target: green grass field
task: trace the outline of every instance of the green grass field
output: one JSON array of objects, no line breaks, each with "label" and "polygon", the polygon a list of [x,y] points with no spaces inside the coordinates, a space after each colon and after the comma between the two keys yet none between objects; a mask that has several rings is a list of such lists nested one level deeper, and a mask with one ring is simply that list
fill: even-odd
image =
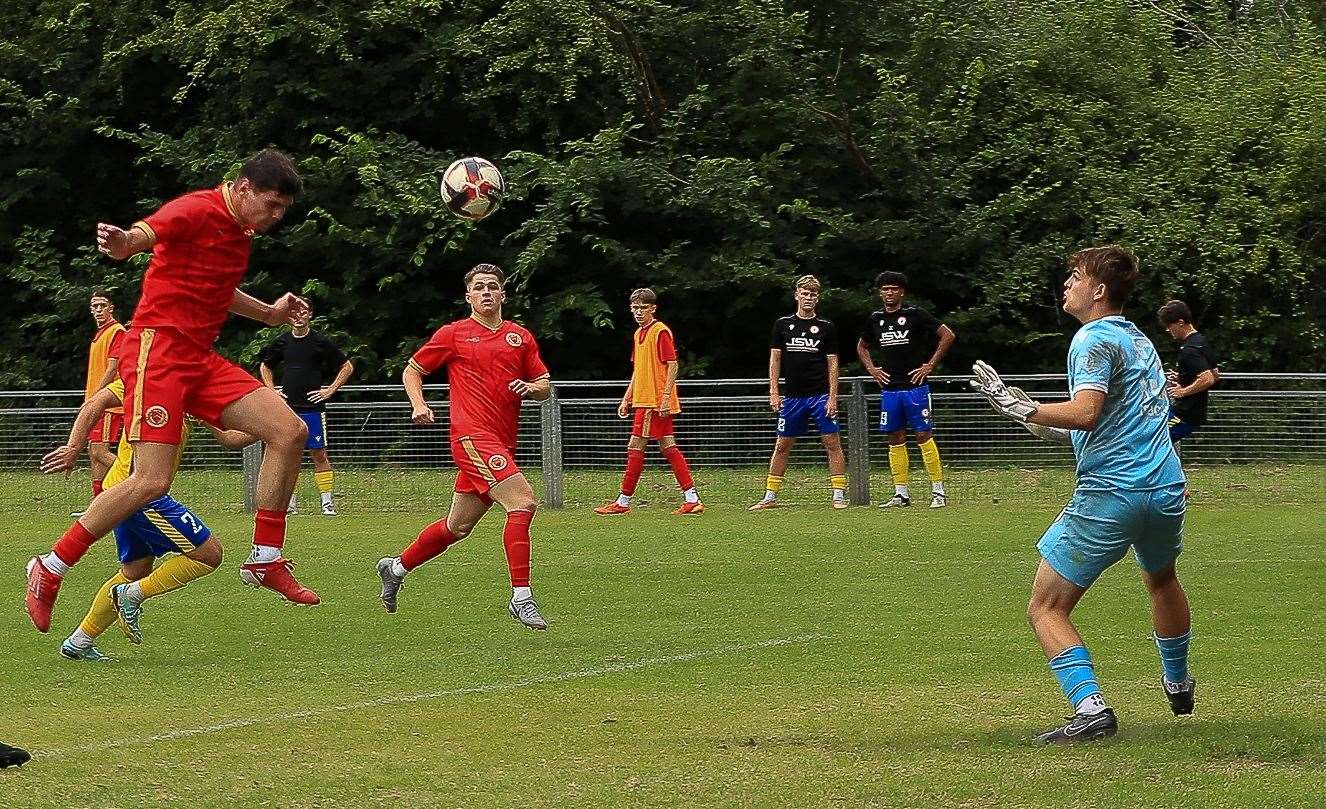
[{"label": "green grass field", "polygon": [[325,604],[299,609],[241,585],[234,571],[247,549],[251,521],[237,509],[234,476],[186,473],[177,490],[225,540],[229,557],[222,571],[148,606],[145,645],[132,648],[113,626],[100,645],[111,664],[74,664],[56,651],[113,565],[113,542],[101,541],[63,587],[50,635],[35,633],[22,610],[22,564],[63,530],[86,482],[0,477],[0,512],[8,525],[0,556],[9,594],[0,621],[4,663],[0,739],[34,751],[28,767],[0,772],[0,807],[252,806],[256,807],[665,805],[975,807],[1322,807],[1326,802],[1326,679],[1321,651],[1326,561],[1322,468],[1197,469],[1181,573],[1195,608],[1194,672],[1200,682],[1196,717],[1176,720],[1161,695],[1145,595],[1129,560],[1106,573],[1076,614],[1123,727],[1113,742],[1076,749],[1034,749],[1027,740],[1068,710],[1023,619],[1037,539],[1069,494],[1069,472],[955,471],[949,485],[956,505],[943,511],[830,510],[813,470],[792,474],[784,496],[802,505],[755,515],[743,510],[763,480],[759,472],[699,475],[710,511],[699,518],[674,519],[664,471],[651,466],[644,495],[653,501],[626,518],[596,518],[586,509],[614,493],[615,474],[579,475],[568,481],[569,509],[542,512],[535,524],[534,589],[553,627],[546,634],[527,631],[506,615],[507,584],[497,518],[410,578],[394,617],[379,606],[374,561],[399,549],[447,500],[450,477],[412,474],[340,475],[342,517],[294,516],[287,550]]}]

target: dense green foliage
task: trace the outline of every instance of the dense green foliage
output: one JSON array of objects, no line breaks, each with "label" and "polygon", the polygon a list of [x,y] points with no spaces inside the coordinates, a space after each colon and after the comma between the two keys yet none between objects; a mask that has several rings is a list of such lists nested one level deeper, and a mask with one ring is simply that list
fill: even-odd
[{"label": "dense green foliage", "polygon": [[[1090,243],[1119,240],[1138,249],[1148,276],[1131,311],[1154,334],[1154,306],[1170,295],[1188,299],[1230,368],[1320,370],[1326,349],[1326,25],[1311,4],[1255,1],[1234,15],[1221,0],[1104,0],[1087,4],[1043,0],[747,0],[682,3],[671,0],[335,0],[311,5],[283,0],[16,0],[0,11],[0,261],[5,267],[0,387],[76,387],[91,325],[84,306],[91,288],[113,285],[128,316],[144,262],[113,266],[90,249],[96,220],[126,224],[182,190],[213,184],[255,148],[272,143],[298,155],[309,189],[280,231],[256,247],[248,290],[269,298],[288,288],[311,294],[328,330],[357,357],[361,381],[387,381],[432,325],[460,314],[459,275],[477,260],[496,260],[516,273],[512,314],[536,329],[557,377],[619,378],[625,374],[626,292],[648,283],[663,293],[661,316],[677,327],[687,375],[760,376],[769,321],[790,309],[790,279],[812,271],[832,285],[823,309],[840,323],[848,356],[859,319],[875,305],[868,281],[884,266],[911,273],[914,299],[940,313],[961,335],[946,371],[979,356],[998,356],[1007,370],[1059,370],[1070,325],[1054,305],[1066,253]],[[515,192],[503,210],[477,227],[445,215],[435,194],[438,171],[455,156],[474,153],[499,160]],[[250,360],[264,333],[236,322],[223,334],[223,350]]]}]

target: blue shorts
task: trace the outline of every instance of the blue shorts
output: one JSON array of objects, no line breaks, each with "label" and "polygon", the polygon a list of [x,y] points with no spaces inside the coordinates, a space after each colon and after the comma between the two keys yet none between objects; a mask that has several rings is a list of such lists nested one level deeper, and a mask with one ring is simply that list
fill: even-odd
[{"label": "blue shorts", "polygon": [[1109,567],[1121,559],[1131,545],[1137,564],[1148,573],[1158,572],[1174,562],[1182,550],[1185,508],[1184,484],[1177,484],[1151,491],[1109,490],[1076,491],[1069,503],[1046,531],[1037,546],[1044,560],[1064,578],[1082,588],[1087,588]]},{"label": "blue shorts", "polygon": [[1175,443],[1195,433],[1200,428],[1190,423],[1186,422],[1171,409],[1169,415],[1168,425],[1171,441]]},{"label": "blue shorts", "polygon": [[827,412],[828,393],[815,396],[795,397],[784,397],[779,411],[777,433],[778,437],[799,438],[807,434],[809,418],[813,418],[821,435],[837,434],[841,429],[835,419],[830,417]]},{"label": "blue shorts", "polygon": [[909,428],[916,432],[931,432],[934,427],[930,402],[930,387],[926,384],[908,390],[900,391],[883,390],[881,394],[881,411],[879,425],[881,432],[889,433]]},{"label": "blue shorts", "polygon": [[308,436],[306,440],[305,449],[325,449],[327,444],[325,412],[321,411],[296,411],[297,415],[304,421],[308,428]]},{"label": "blue shorts", "polygon": [[149,556],[159,557],[169,553],[186,553],[200,546],[210,538],[211,532],[195,514],[168,495],[164,495],[116,526],[114,530],[119,558],[123,564]]}]

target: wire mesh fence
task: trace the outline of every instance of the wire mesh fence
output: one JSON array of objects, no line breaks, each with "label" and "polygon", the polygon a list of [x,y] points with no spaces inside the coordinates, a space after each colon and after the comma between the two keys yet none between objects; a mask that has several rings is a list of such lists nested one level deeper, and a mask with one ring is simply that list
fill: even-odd
[{"label": "wire mesh fence", "polygon": [[[1227,374],[1212,395],[1209,423],[1183,445],[1184,463],[1326,462],[1326,374]],[[446,385],[427,387],[439,423],[425,427],[411,425],[409,404],[398,386],[346,386],[327,407],[329,447],[337,469],[437,469],[451,466],[447,426]],[[555,481],[562,470],[616,469],[622,465],[631,422],[616,415],[625,382],[556,382],[554,401],[528,404],[522,409],[517,460],[524,467],[542,469],[545,482]],[[679,392],[684,410],[677,422],[678,439],[692,466],[745,468],[765,465],[772,448],[777,415],[770,409],[766,379],[682,381]],[[966,377],[941,376],[931,379],[936,438],[946,466],[1072,466],[1071,450],[1034,439],[1024,429],[992,413],[982,397],[965,390]],[[0,393],[0,468],[33,470],[42,454],[63,442],[82,398],[82,391],[8,391]],[[887,456],[886,441],[878,429],[879,389],[867,378],[850,378],[842,382],[839,419],[854,471],[884,464]],[[194,439],[184,461],[183,469],[241,469],[241,454],[222,448],[205,432]],[[1063,375],[1009,376],[1041,401],[1061,401],[1066,397]],[[823,465],[825,453],[813,432],[793,450],[792,463]]]}]

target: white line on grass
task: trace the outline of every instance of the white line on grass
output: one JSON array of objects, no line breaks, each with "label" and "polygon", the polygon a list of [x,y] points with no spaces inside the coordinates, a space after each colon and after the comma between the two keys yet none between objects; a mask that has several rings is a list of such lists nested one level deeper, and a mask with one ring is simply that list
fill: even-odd
[{"label": "white line on grass", "polygon": [[396,694],[353,703],[308,709],[278,716],[238,719],[200,727],[186,728],[150,736],[120,738],[81,746],[33,752],[33,759],[53,758],[75,754],[106,751],[133,745],[159,743],[229,731],[257,725],[290,722],[332,714],[390,705],[409,704],[460,696],[518,691],[528,688],[693,661],[706,658],[808,642],[826,638],[821,634],[806,634],[791,637],[771,639],[752,643],[650,658],[505,682],[413,694]]}]

